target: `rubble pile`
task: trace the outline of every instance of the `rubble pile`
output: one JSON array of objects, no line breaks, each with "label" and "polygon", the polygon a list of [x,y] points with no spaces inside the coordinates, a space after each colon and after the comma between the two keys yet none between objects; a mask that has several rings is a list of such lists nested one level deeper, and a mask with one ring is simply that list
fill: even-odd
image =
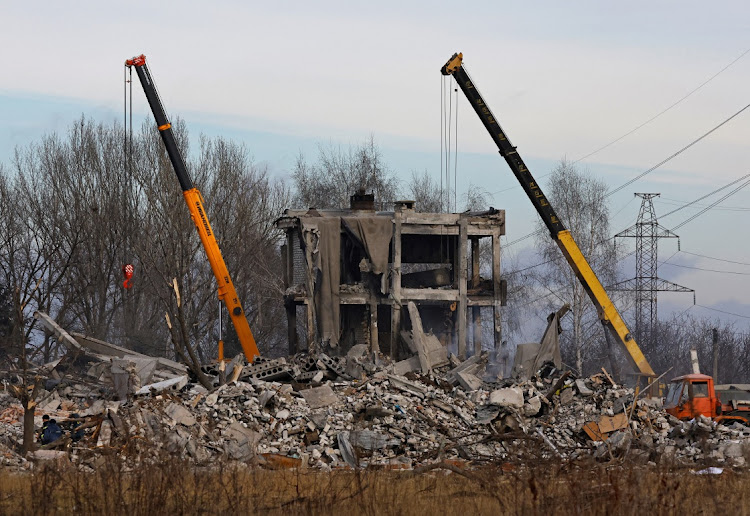
[{"label": "rubble pile", "polygon": [[[68,439],[34,452],[33,458],[69,456],[91,469],[113,449],[138,461],[157,460],[160,451],[207,466],[221,461],[238,461],[277,467],[311,467],[326,470],[341,467],[379,467],[407,469],[439,461],[508,462],[532,456],[573,460],[589,456],[604,461],[625,458],[646,462],[668,461],[743,465],[748,428],[740,425],[721,426],[706,418],[684,423],[663,412],[661,402],[615,384],[605,372],[582,379],[547,364],[529,380],[497,379],[486,375],[487,355],[477,355],[463,362],[450,355],[439,368],[416,358],[392,363],[356,345],[345,357],[300,354],[293,357],[246,364],[239,358],[226,365],[226,383],[220,385],[218,368],[205,368],[215,385],[208,390],[186,374],[152,374],[162,368],[145,365],[139,369],[126,359],[111,359],[108,374],[100,361],[87,367],[86,381],[71,381],[71,374],[54,374],[62,364],[56,364],[36,409],[37,426],[41,426],[41,415],[47,414],[72,428],[83,428],[81,440]],[[0,395],[0,457],[5,465],[23,466],[28,459],[18,454],[22,437],[22,408],[8,393]],[[124,370],[128,394],[119,400],[117,372]],[[144,369],[151,369],[153,383],[141,385]]]}]

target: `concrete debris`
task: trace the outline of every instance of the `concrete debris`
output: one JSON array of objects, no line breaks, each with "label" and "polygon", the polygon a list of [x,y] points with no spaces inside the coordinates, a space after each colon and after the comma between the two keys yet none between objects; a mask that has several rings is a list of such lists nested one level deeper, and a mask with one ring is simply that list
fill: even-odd
[{"label": "concrete debris", "polygon": [[473,356],[462,362],[458,358],[453,355],[449,356],[450,363],[455,366],[445,374],[445,380],[454,385],[458,384],[458,374],[464,372],[481,378],[488,361],[488,355],[485,351],[481,353]]},{"label": "concrete debris", "polygon": [[[482,353],[462,362],[451,355],[438,367],[432,357],[424,374],[422,354],[394,364],[365,347],[355,347],[344,357],[305,353],[281,359],[258,359],[253,365],[236,358],[228,367],[237,372],[236,380],[219,386],[217,367],[206,367],[206,374],[216,376],[215,388],[205,389],[188,374],[175,375],[175,369],[161,366],[159,360],[135,355],[109,356],[80,361],[81,351],[76,349],[78,374],[67,357],[38,368],[50,377],[37,400],[36,423],[38,429],[45,414],[57,420],[67,437],[52,449],[39,449],[25,457],[21,453],[23,411],[15,398],[0,389],[0,464],[22,468],[40,460],[69,460],[93,471],[100,466],[103,454],[121,453],[138,462],[159,461],[160,451],[206,466],[222,461],[239,461],[271,468],[310,467],[328,471],[335,468],[413,468],[443,460],[483,462],[520,460],[525,454],[568,460],[589,457],[604,461],[622,458],[651,463],[678,463],[739,467],[745,465],[750,429],[737,423],[719,424],[703,416],[687,423],[665,413],[660,401],[636,396],[633,389],[613,384],[606,371],[583,379],[548,365],[526,380],[488,378],[483,372],[488,358]],[[152,381],[135,390],[132,385],[151,376]],[[5,374],[12,383],[17,372]]]},{"label": "concrete debris", "polygon": [[478,390],[482,387],[483,383],[481,379],[472,374],[467,372],[461,371],[456,374],[456,377],[461,387],[468,391],[474,391]]},{"label": "concrete debris", "polygon": [[68,460],[68,454],[66,451],[45,449],[40,449],[33,452],[32,453],[33,458],[39,460],[56,460],[61,459]]},{"label": "concrete debris", "polygon": [[523,407],[524,403],[524,399],[523,390],[519,387],[510,387],[493,391],[490,395],[489,404],[501,407],[506,407],[519,409]]},{"label": "concrete debris", "polygon": [[195,425],[196,421],[189,409],[182,405],[175,403],[170,403],[165,409],[165,414],[174,420],[176,424],[181,424],[188,427]]},{"label": "concrete debris", "polygon": [[178,391],[188,384],[188,376],[181,376],[144,386],[135,392],[136,395],[141,395],[154,394],[169,390]]},{"label": "concrete debris", "polygon": [[584,381],[581,379],[576,379],[575,381],[575,385],[578,392],[580,394],[584,396],[590,396],[594,394],[594,392],[586,386]]},{"label": "concrete debris", "polygon": [[392,370],[394,374],[401,376],[414,371],[419,371],[421,368],[421,364],[420,360],[418,356],[414,356],[407,359],[397,362],[392,366]]},{"label": "concrete debris", "polygon": [[300,393],[310,409],[316,409],[329,406],[337,402],[339,398],[328,384],[324,386],[302,390]]},{"label": "concrete debris", "polygon": [[412,326],[412,342],[418,355],[422,372],[426,374],[430,372],[433,367],[438,367],[448,363],[448,355],[446,349],[435,336],[424,332],[420,315],[417,306],[413,301],[409,301],[407,305],[411,320]]}]

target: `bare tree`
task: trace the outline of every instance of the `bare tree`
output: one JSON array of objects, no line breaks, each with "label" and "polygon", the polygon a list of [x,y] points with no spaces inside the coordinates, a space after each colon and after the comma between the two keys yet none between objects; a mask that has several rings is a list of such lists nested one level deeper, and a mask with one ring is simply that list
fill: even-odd
[{"label": "bare tree", "polygon": [[[714,379],[716,383],[746,383],[750,375],[750,334],[739,330],[735,324],[692,316],[688,314],[677,314],[666,320],[659,321],[657,327],[657,338],[653,340],[653,347],[644,350],[653,368],[658,371],[672,368],[671,376],[674,377],[692,372],[690,349],[697,349],[701,371],[705,374],[713,375],[713,353],[717,352],[718,366],[718,377]],[[714,330],[716,330],[717,342],[712,341]]]},{"label": "bare tree", "polygon": [[[43,310],[63,320],[68,314],[63,293],[73,257],[82,241],[82,232],[71,220],[71,205],[74,201],[66,198],[60,184],[69,179],[59,174],[59,161],[55,160],[53,147],[56,140],[53,136],[44,139],[40,145],[32,145],[24,150],[17,150],[13,163],[14,169],[13,182],[7,193],[11,196],[6,235],[3,241],[8,253],[0,254],[0,265],[9,284],[19,291],[20,305],[26,308],[23,314],[24,339],[19,340],[27,343],[31,334],[37,332],[36,322],[30,317],[34,310]],[[41,334],[42,342],[34,341],[38,352],[42,352],[46,361],[51,357],[50,336],[46,332]]]},{"label": "bare tree", "polygon": [[429,213],[437,213],[447,211],[448,204],[448,192],[439,185],[425,170],[420,174],[415,171],[413,171],[409,182],[406,187],[406,196],[415,201],[415,207],[417,211]]},{"label": "bare tree", "polygon": [[[208,184],[207,208],[224,256],[243,304],[256,340],[264,354],[287,348],[284,321],[282,268],[279,248],[282,234],[274,225],[275,220],[291,202],[291,194],[287,185],[271,178],[266,167],[254,163],[246,147],[220,138],[212,139],[202,138],[198,167],[207,174]],[[224,318],[227,352],[240,352],[233,329],[228,318]],[[216,311],[208,309],[214,317],[206,320],[210,324],[201,335],[208,335],[213,348],[219,339],[214,330]],[[206,301],[209,308],[215,297],[215,290]]]},{"label": "bare tree", "polygon": [[[589,365],[599,365],[603,359],[613,358],[614,351],[606,347],[603,331],[595,308],[588,295],[541,222],[539,220],[540,236],[536,244],[540,254],[547,265],[534,270],[534,277],[541,290],[547,294],[543,308],[545,314],[554,311],[567,302],[571,306],[572,316],[563,320],[564,327],[570,325],[561,337],[561,346],[564,360],[574,363],[577,370],[581,372]],[[607,189],[606,184],[581,171],[574,165],[562,160],[553,172],[546,195],[562,221],[569,229],[585,257],[604,285],[613,284],[616,276],[616,259],[615,248],[609,233],[609,209],[604,199]]]},{"label": "bare tree", "polygon": [[10,338],[14,327],[13,323],[12,308],[13,304],[10,289],[4,281],[0,280],[0,357],[5,354],[10,347]]},{"label": "bare tree", "polygon": [[[31,315],[37,309],[48,313],[66,328],[79,331],[147,353],[174,355],[170,332],[162,319],[165,311],[175,314],[174,321],[184,320],[184,329],[202,362],[211,359],[216,352],[217,286],[164,147],[152,123],[145,123],[126,146],[122,127],[117,124],[106,125],[81,117],[62,138],[54,133],[16,152],[11,171],[0,167],[0,308],[7,291],[18,288],[23,312],[24,341],[32,348],[29,359],[48,361],[61,352],[53,336],[38,327]],[[279,240],[273,221],[290,202],[289,188],[281,181],[271,179],[266,168],[255,166],[246,148],[226,140],[203,138],[195,157],[189,153],[189,140],[185,124],[179,119],[172,124],[194,181],[206,197],[206,207],[259,344],[265,352],[279,346],[285,333],[281,290]],[[120,270],[126,262],[135,265],[134,287],[124,290]],[[171,280],[177,277],[184,301],[180,317],[175,313]],[[19,339],[5,339],[5,351],[17,357],[22,350],[14,349]],[[229,352],[236,341],[231,330],[226,336]],[[231,329],[228,316],[224,323]]]},{"label": "bare tree", "polygon": [[379,149],[372,136],[367,142],[355,148],[343,149],[339,146],[319,146],[317,162],[311,164],[300,154],[292,174],[295,190],[294,203],[301,207],[330,208],[345,208],[349,206],[349,199],[352,194],[361,189],[374,193],[376,208],[381,210],[389,207],[395,199],[398,191],[398,182],[394,174],[383,161]]},{"label": "bare tree", "polygon": [[485,189],[476,185],[470,184],[463,197],[464,199],[464,211],[479,211],[488,209],[490,202],[490,193]]}]

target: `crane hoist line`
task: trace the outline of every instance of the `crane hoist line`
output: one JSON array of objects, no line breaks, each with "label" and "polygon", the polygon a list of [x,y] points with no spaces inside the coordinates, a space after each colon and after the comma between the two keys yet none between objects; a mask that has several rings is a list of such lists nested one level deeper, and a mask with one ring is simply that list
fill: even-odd
[{"label": "crane hoist line", "polygon": [[156,121],[158,129],[181,187],[183,195],[205,251],[218,285],[218,297],[225,303],[244,353],[248,361],[252,361],[260,355],[244,311],[208,219],[201,193],[193,184],[188,174],[184,160],[177,146],[174,134],[146,63],[146,55],[141,55],[125,61],[125,66],[135,69]]},{"label": "crane hoist line", "polygon": [[598,278],[590,266],[570,232],[559,218],[538,184],[479,92],[463,65],[463,54],[455,53],[440,70],[443,75],[452,75],[477,114],[530,200],[566,259],[569,265],[595,305],[600,319],[606,328],[605,337],[609,343],[610,331],[624,348],[631,363],[641,374],[650,377],[656,377],[654,372]]}]

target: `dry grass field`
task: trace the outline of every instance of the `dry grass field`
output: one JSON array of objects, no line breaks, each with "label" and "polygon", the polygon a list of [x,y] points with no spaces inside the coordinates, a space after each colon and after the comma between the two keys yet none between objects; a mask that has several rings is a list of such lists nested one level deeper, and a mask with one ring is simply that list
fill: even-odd
[{"label": "dry grass field", "polygon": [[176,460],[131,469],[115,457],[101,463],[96,473],[82,473],[69,463],[45,464],[28,473],[0,472],[0,514],[154,515],[159,514],[392,514],[396,515],[451,514],[465,515],[484,514],[750,514],[750,474],[726,470],[720,475],[698,475],[692,470],[675,467],[649,467],[623,464],[609,465],[594,463],[537,463],[522,465],[486,465],[476,469],[433,469],[429,471],[335,471],[330,473],[308,470],[272,470],[243,467],[201,469]]}]

